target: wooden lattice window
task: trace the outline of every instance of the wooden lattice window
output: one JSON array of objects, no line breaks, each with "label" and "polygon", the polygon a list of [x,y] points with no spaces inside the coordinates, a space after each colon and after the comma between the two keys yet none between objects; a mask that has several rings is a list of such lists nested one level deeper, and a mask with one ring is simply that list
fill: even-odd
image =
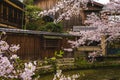
[{"label": "wooden lattice window", "polygon": [[44,49],[49,48],[58,48],[58,50],[61,46],[61,41],[62,37],[52,36],[44,36]]},{"label": "wooden lattice window", "polygon": [[2,20],[3,14],[3,6],[1,2],[0,4],[0,20]]},{"label": "wooden lattice window", "polygon": [[7,16],[8,10],[7,12],[8,7],[7,9],[7,4],[5,3],[3,3],[3,19],[6,20],[7,20],[8,14]]}]

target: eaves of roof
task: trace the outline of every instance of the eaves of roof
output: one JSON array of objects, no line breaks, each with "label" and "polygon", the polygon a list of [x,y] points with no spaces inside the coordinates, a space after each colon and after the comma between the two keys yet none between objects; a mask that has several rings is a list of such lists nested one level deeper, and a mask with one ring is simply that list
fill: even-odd
[{"label": "eaves of roof", "polygon": [[22,34],[26,34],[39,35],[47,35],[60,36],[64,36],[65,37],[70,36],[74,36],[76,35],[72,35],[68,33],[60,33],[52,32],[38,31],[30,30],[16,29],[4,28],[0,28],[0,31],[5,31],[3,32],[9,33]]}]

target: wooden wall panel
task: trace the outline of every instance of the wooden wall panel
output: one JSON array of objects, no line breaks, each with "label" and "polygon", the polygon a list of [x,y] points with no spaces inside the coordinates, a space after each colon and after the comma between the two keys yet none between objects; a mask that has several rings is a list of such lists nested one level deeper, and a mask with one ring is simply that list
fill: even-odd
[{"label": "wooden wall panel", "polygon": [[17,51],[19,52],[15,53],[20,56],[21,59],[29,59],[31,60],[44,59],[45,57],[50,58],[54,56],[54,52],[57,51],[61,50],[62,48],[60,47],[68,48],[66,47],[70,47],[68,43],[67,44],[67,39],[65,38],[59,40],[58,43],[58,47],[52,47],[44,48],[43,43],[44,45],[44,40],[42,36],[41,35],[37,36],[39,35],[34,35],[20,34],[11,34],[11,33],[7,35],[6,41],[10,44],[20,44],[20,50]]},{"label": "wooden wall panel", "polygon": [[35,0],[35,5],[36,5],[41,8],[44,9],[48,9],[52,8],[55,4],[56,3],[60,0]]}]

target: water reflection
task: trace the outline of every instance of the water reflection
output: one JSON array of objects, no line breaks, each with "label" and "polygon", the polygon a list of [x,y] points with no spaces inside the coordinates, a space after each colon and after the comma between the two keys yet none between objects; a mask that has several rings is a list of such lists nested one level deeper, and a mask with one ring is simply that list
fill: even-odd
[{"label": "water reflection", "polygon": [[[96,69],[82,70],[77,70],[71,71],[63,72],[64,75],[71,75],[79,73],[81,76],[78,80],[120,80],[120,68],[108,68],[110,69],[106,68],[102,68],[104,69]],[[52,80],[54,74],[49,74],[51,75],[41,75],[41,76],[40,80],[49,80],[47,79]]]}]

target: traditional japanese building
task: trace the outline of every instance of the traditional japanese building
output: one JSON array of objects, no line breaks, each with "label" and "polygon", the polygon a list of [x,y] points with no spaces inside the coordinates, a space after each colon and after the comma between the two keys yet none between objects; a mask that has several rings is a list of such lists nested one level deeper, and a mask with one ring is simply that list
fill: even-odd
[{"label": "traditional japanese building", "polygon": [[0,0],[0,27],[13,28],[22,28],[25,23],[24,10],[25,5],[18,0]]},{"label": "traditional japanese building", "polygon": [[[84,25],[84,21],[85,21],[87,15],[93,12],[97,13],[95,14],[99,14],[99,13],[102,9],[104,5],[96,2],[91,3],[90,1],[87,6],[88,8],[89,9],[81,10],[79,14],[80,15],[74,15],[74,16],[69,19],[71,20],[64,20],[63,23],[64,29],[67,30],[73,29],[73,26],[77,26]],[[46,10],[47,10],[53,7],[59,0],[34,0],[34,4],[41,8],[41,9]]]}]

